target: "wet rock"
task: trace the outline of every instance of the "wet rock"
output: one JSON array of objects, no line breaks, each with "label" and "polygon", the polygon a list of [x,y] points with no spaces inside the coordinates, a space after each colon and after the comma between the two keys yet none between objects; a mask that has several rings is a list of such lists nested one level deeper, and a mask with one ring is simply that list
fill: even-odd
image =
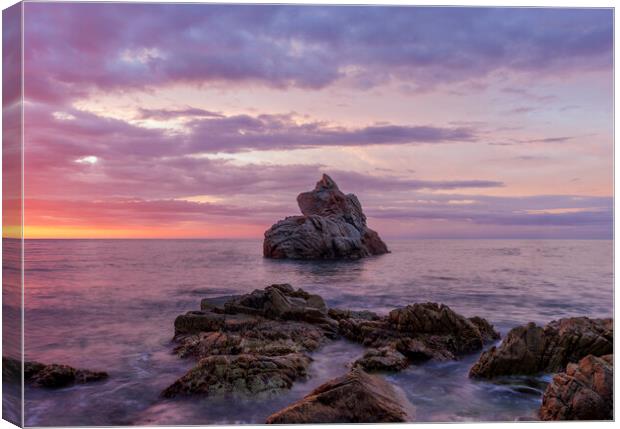
[{"label": "wet rock", "polygon": [[318,295],[311,294],[301,289],[295,290],[290,284],[275,284],[260,290],[258,289],[248,294],[229,297],[226,301],[216,298],[202,300],[201,305],[202,311],[191,311],[183,315],[178,316],[175,321],[175,337],[181,337],[202,332],[227,331],[246,331],[254,329],[260,323],[262,331],[268,326],[277,327],[275,324],[267,325],[263,323],[265,319],[283,321],[291,321],[304,322],[321,328],[327,336],[335,336],[338,330],[337,322],[328,316],[326,305],[322,298]]},{"label": "wet rock", "polygon": [[291,353],[315,351],[325,340],[324,331],[318,327],[307,323],[290,321],[284,322],[259,318],[251,328],[240,331],[226,331],[206,332],[177,338],[178,344],[174,351],[182,357],[194,357],[198,359],[212,355],[258,354],[270,356],[283,355]]},{"label": "wet rock", "polygon": [[[53,364],[45,364],[33,361],[26,361],[24,364],[24,381],[38,387],[55,388],[66,387],[75,384],[82,384],[102,380],[108,378],[107,372],[94,371],[83,369],[77,369],[67,365]],[[21,382],[21,373],[22,369],[20,360],[13,359],[3,356],[3,370],[7,370],[13,380]]]},{"label": "wet rock", "polygon": [[229,297],[225,299],[211,298],[201,302],[202,311],[192,311],[175,319],[175,352],[182,357],[191,357],[199,360],[197,366],[182,377],[164,392],[165,397],[178,394],[211,394],[225,392],[241,392],[250,394],[290,387],[294,380],[304,375],[311,358],[303,354],[315,350],[329,338],[337,335],[337,322],[330,318],[322,298],[286,284],[274,284],[262,290],[256,290],[249,294]]},{"label": "wet rock", "polygon": [[572,363],[567,364],[566,372],[556,374],[544,393],[541,407],[539,413],[541,420],[613,420],[613,355],[606,355],[599,357],[589,355],[580,360],[578,364]]},{"label": "wet rock", "polygon": [[405,422],[413,420],[414,416],[413,406],[392,386],[380,377],[371,375],[358,368],[352,370],[347,374],[323,384],[299,401],[280,411],[268,417],[266,423],[271,424],[333,423],[372,423]]},{"label": "wet rock", "polygon": [[313,191],[303,193],[298,196],[297,201],[303,216],[292,216],[278,222],[265,232],[263,251],[264,257],[280,259],[357,259],[368,256],[388,253],[387,247],[376,232],[367,227],[366,220],[359,201],[355,195],[342,193],[334,181],[328,175],[323,175]]},{"label": "wet rock", "polygon": [[408,360],[403,354],[390,347],[385,347],[378,349],[371,349],[366,352],[363,357],[355,361],[353,367],[360,367],[368,372],[385,371],[400,371],[408,366]]},{"label": "wet rock", "polygon": [[229,295],[227,296],[221,296],[201,299],[201,311],[210,311],[216,313],[225,313],[224,305],[229,301],[238,298],[242,295]]},{"label": "wet rock", "polygon": [[544,327],[540,327],[533,323],[517,327],[511,330],[501,344],[483,353],[470,371],[470,377],[479,378],[491,378],[504,375],[533,374],[544,372],[548,373],[562,371],[569,362],[576,362],[587,355],[601,356],[613,352],[613,324],[612,319],[590,319],[586,317],[560,319],[550,323]]},{"label": "wet rock", "polygon": [[225,318],[223,315],[208,311],[191,311],[179,316],[175,320],[174,324],[175,332],[175,336],[210,331],[216,331],[222,328],[224,323]]},{"label": "wet rock", "polygon": [[433,303],[411,305],[393,310],[385,317],[367,317],[359,318],[352,312],[348,318],[339,313],[339,331],[344,337],[375,349],[388,348],[394,349],[405,356],[410,362],[418,362],[430,359],[444,360],[456,358],[461,355],[481,350],[484,344],[498,339],[499,335],[488,322],[480,318],[468,319],[456,313],[444,305]]},{"label": "wet rock", "polygon": [[301,321],[320,326],[329,333],[335,334],[337,330],[337,325],[328,315],[325,303],[319,295],[310,294],[302,289],[295,290],[290,284],[274,284],[262,290],[256,290],[251,293],[232,299],[224,304],[224,311],[229,314],[243,314],[256,315],[271,319]]},{"label": "wet rock", "polygon": [[183,395],[202,394],[208,396],[230,393],[243,394],[256,394],[264,392],[272,392],[290,388],[295,380],[306,376],[306,372],[311,360],[308,356],[300,354],[292,354],[281,356],[266,356],[246,354],[232,356],[209,356],[199,361],[197,365],[186,374],[162,392],[163,396],[168,398]]},{"label": "wet rock", "polygon": [[80,369],[76,369],[66,365],[51,364],[45,366],[40,370],[34,373],[30,380],[36,385],[44,387],[55,388],[63,387],[75,384],[82,384],[105,379],[108,377],[108,373]]},{"label": "wet rock", "polygon": [[361,311],[357,311],[334,308],[330,308],[328,311],[328,315],[333,319],[337,321],[344,319],[348,319],[373,320],[378,320],[382,318],[375,313],[370,311],[365,310]]},{"label": "wet rock", "polygon": [[478,317],[468,319],[458,314],[444,304],[430,303],[415,304],[393,310],[389,314],[388,319],[391,326],[398,332],[422,334],[437,336],[448,336],[446,345],[453,353],[458,354],[470,353],[482,349],[483,345],[487,342],[499,339],[499,335],[486,320]]}]

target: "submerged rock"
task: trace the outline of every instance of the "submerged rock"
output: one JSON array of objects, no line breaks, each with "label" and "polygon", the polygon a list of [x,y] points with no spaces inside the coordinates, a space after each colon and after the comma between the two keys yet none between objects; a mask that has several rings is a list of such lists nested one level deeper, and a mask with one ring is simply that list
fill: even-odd
[{"label": "submerged rock", "polygon": [[551,322],[543,328],[532,323],[512,329],[500,345],[483,353],[470,371],[470,377],[479,378],[490,378],[507,375],[530,374],[545,372],[549,373],[562,371],[569,362],[576,362],[587,355],[602,356],[613,352],[613,319],[590,319],[586,317],[560,319]]},{"label": "submerged rock", "polygon": [[414,416],[414,408],[395,388],[378,376],[369,375],[361,369],[353,369],[347,374],[323,384],[299,401],[280,411],[268,417],[266,423],[271,424],[331,423],[372,423],[405,422],[413,420]]},{"label": "submerged rock", "polygon": [[[55,364],[45,364],[33,361],[28,361],[24,363],[24,381],[38,387],[55,388],[66,387],[75,384],[82,384],[102,380],[108,378],[108,374],[105,372],[82,369],[77,369],[67,365]],[[21,361],[3,356],[3,370],[7,371],[11,375],[10,379],[21,382]]]},{"label": "submerged rock", "polygon": [[[409,362],[417,362],[433,359],[441,360],[454,359],[461,355],[481,350],[484,344],[498,339],[499,335],[487,321],[478,317],[468,319],[456,313],[447,306],[435,303],[424,303],[411,305],[393,310],[387,316],[383,317],[367,312],[360,315],[353,312],[347,317],[340,310],[339,331],[344,337],[368,347],[383,350],[382,355],[396,357],[395,351],[405,356]],[[369,359],[369,364],[374,361],[378,359]],[[367,356],[370,358],[378,354]]]},{"label": "submerged rock", "polygon": [[539,415],[542,420],[613,420],[613,355],[607,355],[600,357],[589,355],[580,360],[578,364],[572,363],[567,364],[566,372],[556,374],[544,393]]},{"label": "submerged rock", "polygon": [[313,191],[298,194],[297,201],[303,216],[292,216],[278,222],[265,232],[263,251],[264,257],[280,259],[357,259],[368,256],[388,253],[387,247],[376,232],[367,227],[366,219],[359,201],[354,194],[345,195],[328,175],[324,174]]},{"label": "submerged rock", "polygon": [[228,393],[255,394],[263,392],[270,392],[290,388],[295,380],[306,376],[306,372],[311,360],[308,356],[300,354],[290,354],[282,356],[267,356],[247,354],[232,356],[210,356],[203,359],[185,375],[163,391],[162,395],[169,398],[179,395],[201,394],[209,396]]}]

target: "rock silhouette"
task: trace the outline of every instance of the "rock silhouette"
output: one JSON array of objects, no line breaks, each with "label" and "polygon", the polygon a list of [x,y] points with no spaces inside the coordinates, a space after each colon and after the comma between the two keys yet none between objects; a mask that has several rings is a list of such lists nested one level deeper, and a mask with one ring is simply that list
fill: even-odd
[{"label": "rock silhouette", "polygon": [[345,195],[328,175],[324,174],[313,191],[301,193],[296,199],[303,216],[291,216],[279,221],[265,232],[263,251],[264,257],[279,259],[356,259],[389,252],[386,245],[375,231],[367,227],[366,219],[359,201],[354,194]]}]

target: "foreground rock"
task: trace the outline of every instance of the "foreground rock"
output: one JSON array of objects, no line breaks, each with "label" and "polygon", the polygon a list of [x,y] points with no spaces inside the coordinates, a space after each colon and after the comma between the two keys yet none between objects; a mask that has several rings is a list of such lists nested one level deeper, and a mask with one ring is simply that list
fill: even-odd
[{"label": "foreground rock", "polygon": [[499,347],[494,347],[483,353],[479,359],[470,370],[470,377],[479,378],[490,378],[507,375],[550,373],[562,371],[569,362],[577,362],[587,355],[602,356],[613,352],[613,319],[590,319],[585,317],[563,319],[551,322],[543,328],[532,323],[512,329]]},{"label": "foreground rock", "polygon": [[163,397],[173,397],[178,395],[201,394],[208,396],[228,393],[255,394],[290,388],[295,380],[306,376],[306,372],[310,362],[310,358],[301,354],[291,354],[273,357],[256,355],[243,354],[235,356],[210,356],[199,361],[198,365],[162,392]]},{"label": "foreground rock", "polygon": [[[50,388],[57,388],[66,387],[75,384],[80,384],[98,381],[108,378],[108,374],[104,372],[73,368],[67,365],[53,364],[44,364],[32,361],[24,362],[24,381],[34,386]],[[3,370],[10,375],[8,379],[21,382],[21,361],[3,356]]]},{"label": "foreground rock", "polygon": [[262,290],[256,290],[249,294],[231,297],[223,302],[219,300],[203,300],[201,304],[202,311],[192,311],[177,317],[175,321],[175,339],[179,345],[175,349],[181,356],[201,358],[212,355],[256,354],[272,356],[316,350],[327,338],[333,338],[337,333],[338,323],[328,316],[327,309],[322,298],[286,284],[274,284]]},{"label": "foreground rock", "polygon": [[354,369],[347,374],[321,385],[301,400],[267,418],[266,423],[271,424],[332,423],[367,423],[406,422],[414,419],[413,406],[387,382],[376,376],[370,375],[360,369]]},{"label": "foreground rock", "polygon": [[328,310],[322,298],[287,284],[276,284],[244,295],[202,300],[201,311],[191,311],[175,319],[175,352],[182,357],[195,358],[199,364],[163,392],[168,397],[183,394],[213,394],[233,393],[252,394],[289,388],[295,380],[305,377],[310,360],[307,353],[317,350],[322,344],[341,335],[369,347],[367,353],[352,365],[370,371],[398,371],[413,363],[430,359],[454,359],[463,354],[480,350],[486,342],[495,340],[499,337],[490,324],[481,318],[464,318],[445,306],[432,303],[416,304],[394,310],[384,317],[368,311]]},{"label": "foreground rock", "polygon": [[175,324],[176,353],[183,357],[192,357],[199,360],[198,365],[163,392],[164,396],[174,396],[178,394],[219,394],[231,392],[249,394],[290,388],[295,380],[304,376],[311,360],[305,353],[315,350],[328,339],[337,335],[338,324],[328,314],[326,306],[322,298],[286,284],[276,284],[245,295],[228,297],[224,299],[208,299],[201,302],[202,311],[193,311],[177,317]]},{"label": "foreground rock", "polygon": [[[369,312],[353,312],[347,313],[340,310],[330,310],[330,314],[338,318],[339,330],[344,337],[372,348],[357,364],[368,370],[396,370],[405,367],[410,362],[416,363],[431,359],[444,360],[455,359],[462,355],[481,350],[486,343],[499,339],[499,335],[486,320],[478,317],[466,318],[456,313],[447,306],[435,303],[424,303],[411,305],[393,310],[384,318]],[[406,357],[406,363],[401,357]]]},{"label": "foreground rock", "polygon": [[388,253],[387,247],[376,232],[367,227],[366,219],[359,201],[354,194],[345,195],[328,175],[323,175],[313,191],[298,194],[297,201],[303,216],[292,216],[278,222],[265,232],[263,251],[265,257],[280,259],[357,259],[373,255]]},{"label": "foreground rock", "polygon": [[390,347],[383,347],[379,349],[371,349],[366,352],[363,357],[355,361],[353,365],[355,367],[360,367],[368,372],[385,371],[398,371],[407,367],[409,363],[407,358],[401,353]]},{"label": "foreground rock", "polygon": [[589,355],[580,360],[578,364],[569,363],[565,373],[556,374],[544,393],[541,409],[539,413],[542,420],[613,420],[613,355],[607,355],[600,357]]}]

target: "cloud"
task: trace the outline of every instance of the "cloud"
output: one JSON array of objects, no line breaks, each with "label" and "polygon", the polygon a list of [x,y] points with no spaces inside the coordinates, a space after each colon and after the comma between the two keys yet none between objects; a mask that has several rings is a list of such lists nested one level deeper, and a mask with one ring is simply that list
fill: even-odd
[{"label": "cloud", "polygon": [[[591,227],[607,227],[608,235],[612,232],[613,214],[613,197],[548,196],[520,197],[456,196],[436,195],[431,198],[417,199],[411,202],[403,201],[388,208],[368,208],[368,216],[376,219],[405,220],[444,220],[482,225],[557,227],[572,227],[586,230]],[[454,204],[458,201],[466,201],[468,204]]]},{"label": "cloud", "polygon": [[551,158],[549,156],[535,155],[522,155],[520,156],[516,156],[511,158],[512,160],[523,161],[547,161]]},{"label": "cloud", "polygon": [[450,128],[434,126],[390,125],[377,125],[358,128],[347,128],[323,122],[299,122],[291,115],[262,115],[256,116],[242,115],[193,121],[189,123],[191,146],[195,152],[234,152],[244,150],[265,150],[306,148],[332,146],[351,146],[397,144],[416,144],[473,141],[477,138],[474,129],[464,127]]},{"label": "cloud", "polygon": [[[29,199],[25,202],[30,214],[29,223],[35,225],[61,225],[78,226],[82,225],[159,226],[174,225],[180,222],[200,222],[207,223],[213,221],[240,221],[251,222],[253,218],[264,219],[274,214],[274,207],[267,205],[250,207],[225,204],[205,203],[169,199],[161,200],[125,199],[113,199],[90,201],[63,199],[52,200],[48,199]],[[118,220],[123,219],[122,225]]]},{"label": "cloud", "polygon": [[517,107],[507,110],[506,113],[507,113],[519,114],[530,113],[539,109],[536,107],[521,106],[523,107]]},{"label": "cloud", "polygon": [[574,138],[573,137],[567,136],[560,136],[558,137],[552,137],[536,139],[532,139],[521,141],[524,143],[562,143],[570,140]]},{"label": "cloud", "polygon": [[528,100],[529,101],[533,101],[538,103],[542,103],[552,101],[558,97],[548,94],[541,95],[533,92],[525,88],[517,87],[505,87],[500,90],[505,94],[515,95]]},{"label": "cloud", "polygon": [[27,97],[48,100],[65,100],[83,96],[94,89],[110,91],[149,87],[180,83],[203,84],[217,82],[232,85],[260,85],[278,88],[324,88],[344,80],[360,88],[368,88],[395,80],[420,88],[429,88],[446,83],[470,81],[497,72],[534,73],[556,78],[576,71],[612,69],[613,13],[612,9],[525,8],[342,7],[269,5],[111,4],[31,3],[26,6],[26,79]]},{"label": "cloud", "polygon": [[375,125],[356,128],[348,128],[329,123],[317,121],[301,122],[293,114],[275,115],[245,115],[225,116],[200,109],[189,108],[181,110],[171,109],[140,111],[141,115],[148,117],[173,117],[181,115],[205,116],[188,120],[183,133],[159,128],[146,128],[117,119],[107,118],[73,108],[67,108],[60,112],[52,105],[29,103],[26,113],[26,120],[30,124],[28,136],[29,148],[29,162],[38,168],[54,165],[54,161],[64,157],[64,163],[88,156],[94,156],[104,161],[122,158],[127,162],[133,162],[133,157],[138,157],[142,160],[223,152],[229,153],[256,150],[287,150],[324,147],[417,144],[434,144],[456,142],[474,142],[477,137],[476,130],[468,127],[448,127],[425,125]]},{"label": "cloud", "polygon": [[[75,109],[67,109],[60,118],[53,106],[31,103],[26,112],[26,121],[31,125],[26,140],[28,155],[25,160],[28,171],[26,182],[30,197],[54,196],[59,199],[68,194],[86,198],[129,198],[166,199],[195,195],[260,195],[268,199],[272,195],[288,195],[290,189],[303,190],[313,184],[325,169],[321,164],[251,164],[239,165],[224,159],[204,156],[216,152],[234,152],[244,150],[293,149],[315,147],[387,144],[444,143],[457,139],[473,138],[474,132],[464,128],[380,125],[350,129],[319,122],[297,123],[291,115],[265,115],[191,119],[188,133],[172,133],[166,130],[145,128],[115,119],[105,118]],[[426,180],[377,172],[367,174],[341,169],[328,171],[348,189],[386,191],[441,190],[500,187],[504,185],[501,181],[481,179],[455,180]],[[74,119],[64,120],[65,115],[71,115]],[[293,203],[295,195],[288,197]]]},{"label": "cloud", "polygon": [[179,118],[203,117],[220,118],[224,117],[221,113],[213,112],[207,110],[188,106],[188,107],[180,109],[155,109],[139,108],[138,111],[137,119],[153,119],[162,121]]},{"label": "cloud", "polygon": [[574,139],[574,136],[558,136],[556,137],[548,137],[528,139],[508,139],[504,141],[494,142],[489,142],[488,145],[505,146],[517,145],[526,144],[536,144],[540,143],[545,144],[564,143]]}]

